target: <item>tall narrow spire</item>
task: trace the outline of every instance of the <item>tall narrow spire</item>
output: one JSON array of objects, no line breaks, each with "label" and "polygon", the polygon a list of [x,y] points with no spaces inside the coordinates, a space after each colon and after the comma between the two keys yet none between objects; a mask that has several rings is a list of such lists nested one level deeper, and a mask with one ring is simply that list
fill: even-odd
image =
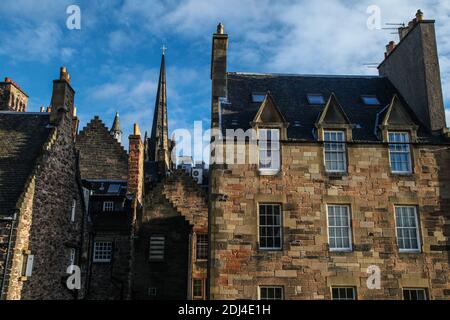
[{"label": "tall narrow spire", "polygon": [[161,62],[160,72],[157,92],[155,105],[151,135],[149,140],[148,153],[149,160],[159,163],[158,170],[160,174],[165,174],[170,167],[168,130],[167,107],[167,98],[166,79],[165,56],[163,51]]},{"label": "tall narrow spire", "polygon": [[116,112],[112,127],[110,131],[110,132],[116,140],[120,143],[121,143],[121,139],[122,131],[120,127],[119,115],[118,112]]}]

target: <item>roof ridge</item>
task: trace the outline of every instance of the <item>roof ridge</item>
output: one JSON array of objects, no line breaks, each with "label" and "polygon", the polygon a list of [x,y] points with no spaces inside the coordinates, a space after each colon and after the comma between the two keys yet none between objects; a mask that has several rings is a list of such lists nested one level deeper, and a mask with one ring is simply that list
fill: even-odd
[{"label": "roof ridge", "polygon": [[314,74],[301,74],[279,73],[266,73],[244,72],[227,72],[227,74],[232,75],[256,76],[261,76],[284,77],[314,77],[321,78],[319,77],[330,78],[347,78],[368,79],[381,79],[386,78],[385,76],[373,75],[348,75]]}]

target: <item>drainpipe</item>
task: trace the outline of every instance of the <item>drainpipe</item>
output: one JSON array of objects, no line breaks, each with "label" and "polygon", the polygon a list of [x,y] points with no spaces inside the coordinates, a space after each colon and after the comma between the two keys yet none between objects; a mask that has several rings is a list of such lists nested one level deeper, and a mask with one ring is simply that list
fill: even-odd
[{"label": "drainpipe", "polygon": [[2,283],[0,294],[0,300],[4,299],[3,298],[6,281],[7,272],[12,248],[11,249],[12,243],[12,239],[15,226],[15,223],[17,219],[17,212],[15,212],[12,218],[4,218],[1,220],[6,221],[11,221],[11,227],[8,242],[7,254],[5,263],[4,268]]},{"label": "drainpipe", "polygon": [[189,237],[188,244],[189,242],[188,251],[188,275],[187,279],[188,283],[187,290],[187,298],[188,300],[192,300],[192,264],[193,260],[192,253],[192,244],[193,246],[192,237],[192,233],[189,233]]}]

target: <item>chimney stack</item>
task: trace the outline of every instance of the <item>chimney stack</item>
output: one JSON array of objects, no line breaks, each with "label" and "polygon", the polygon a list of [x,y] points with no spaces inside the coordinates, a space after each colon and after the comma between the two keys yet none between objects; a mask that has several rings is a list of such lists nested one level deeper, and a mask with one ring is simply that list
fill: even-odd
[{"label": "chimney stack", "polygon": [[424,15],[422,11],[418,10],[414,19],[405,27],[399,28],[400,42],[396,45],[392,42],[388,45],[385,59],[378,68],[381,76],[387,77],[398,90],[403,97],[423,124],[430,132],[439,133],[446,127],[445,114],[441,81],[434,20],[424,20]]},{"label": "chimney stack", "polygon": [[390,41],[386,47],[385,58],[387,58],[395,48],[396,46],[396,45],[395,41]]},{"label": "chimney stack", "polygon": [[222,23],[219,23],[217,27],[217,33],[213,34],[212,49],[211,76],[212,82],[212,128],[218,128],[219,124],[219,99],[227,96],[227,59],[228,39],[228,35],[224,33],[224,27]]},{"label": "chimney stack", "polygon": [[62,119],[67,118],[71,122],[73,117],[74,101],[74,96],[75,92],[70,85],[70,76],[66,68],[67,67],[61,67],[59,80],[53,80],[53,90],[50,109],[51,113],[51,123],[58,124]]},{"label": "chimney stack", "polygon": [[129,194],[134,194],[135,198],[135,206],[143,203],[143,194],[144,172],[144,147],[143,143],[141,139],[141,135],[140,130],[138,124],[134,124],[133,134],[129,136],[129,148],[128,171],[128,182],[127,186]]},{"label": "chimney stack", "polygon": [[25,112],[26,112],[27,108],[28,100],[28,95],[22,90],[20,86],[9,77],[5,77],[4,82],[0,82],[0,111]]}]

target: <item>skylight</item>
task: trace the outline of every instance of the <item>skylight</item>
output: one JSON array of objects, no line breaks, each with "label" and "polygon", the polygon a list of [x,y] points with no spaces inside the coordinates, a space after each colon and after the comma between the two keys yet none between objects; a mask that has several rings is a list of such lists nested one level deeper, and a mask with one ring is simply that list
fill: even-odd
[{"label": "skylight", "polygon": [[108,193],[118,193],[120,191],[120,187],[122,187],[118,184],[110,184],[108,189]]},{"label": "skylight", "polygon": [[368,96],[363,96],[361,97],[364,104],[370,106],[376,106],[380,105],[380,102],[376,96],[372,96],[366,95]]},{"label": "skylight", "polygon": [[324,95],[318,94],[308,94],[307,97],[309,104],[314,105],[323,105],[325,104],[325,100],[323,96]]},{"label": "skylight", "polygon": [[262,93],[253,93],[252,96],[252,102],[257,103],[262,103],[264,101],[266,94]]}]

